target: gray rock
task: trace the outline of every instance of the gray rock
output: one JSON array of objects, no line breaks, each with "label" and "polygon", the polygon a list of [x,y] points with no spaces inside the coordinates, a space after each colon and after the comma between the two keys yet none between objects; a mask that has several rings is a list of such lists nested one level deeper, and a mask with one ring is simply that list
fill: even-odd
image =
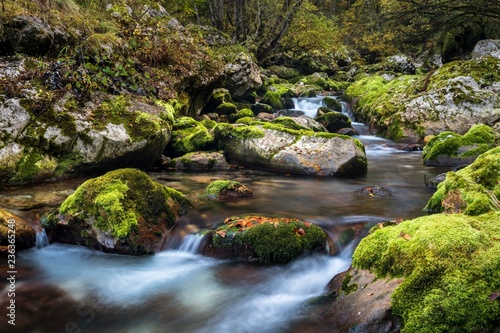
[{"label": "gray rock", "polygon": [[221,134],[216,134],[219,144],[223,146],[225,154],[229,161],[249,167],[260,168],[280,172],[307,175],[330,176],[338,176],[357,175],[366,173],[367,169],[366,155],[357,140],[340,136],[329,136],[314,134],[311,130],[311,135],[303,135],[293,134],[278,130],[261,128],[264,137],[251,137],[243,139],[229,133]]},{"label": "gray rock", "polygon": [[401,55],[397,55],[391,56],[385,59],[387,63],[391,68],[389,68],[397,72],[405,74],[414,74],[415,72],[415,67],[411,60],[407,57],[407,56],[399,54]]},{"label": "gray rock", "polygon": [[25,16],[20,15],[14,18],[8,28],[7,26],[7,36],[14,53],[21,53],[29,55],[43,55],[49,51],[53,43],[54,37],[54,33],[49,25],[37,17]]},{"label": "gray rock", "polygon": [[225,70],[226,78],[223,84],[223,87],[227,88],[233,98],[239,98],[250,94],[259,88],[262,84],[262,80],[260,76],[260,71],[258,66],[248,54],[242,53],[236,56],[234,61],[226,65]]},{"label": "gray rock", "polygon": [[474,48],[471,54],[471,59],[479,59],[486,56],[491,56],[497,59],[500,59],[500,40],[486,39],[487,40],[482,40],[477,43]]},{"label": "gray rock", "polygon": [[196,152],[192,153],[189,153],[183,156],[169,160],[162,165],[167,168],[173,168],[181,170],[200,171],[226,170],[230,169],[230,165],[226,161],[224,155],[220,152]]},{"label": "gray rock", "polygon": [[346,332],[369,333],[373,332],[384,333],[397,332],[400,328],[400,320],[391,314],[391,296],[398,285],[399,281],[395,279],[377,279],[375,275],[366,270],[359,270],[350,268],[342,279],[344,282],[340,284],[331,282],[331,286],[336,286],[336,290],[330,290],[330,294],[338,294],[337,298],[324,317],[325,322],[335,328],[337,332]]}]

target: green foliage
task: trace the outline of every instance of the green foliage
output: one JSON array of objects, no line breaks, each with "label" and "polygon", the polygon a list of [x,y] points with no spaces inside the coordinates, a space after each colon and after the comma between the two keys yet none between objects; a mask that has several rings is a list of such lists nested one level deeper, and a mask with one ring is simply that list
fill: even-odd
[{"label": "green foliage", "polygon": [[497,222],[500,217],[500,213],[496,212],[476,217],[456,214],[426,216],[377,230],[361,241],[353,256],[353,266],[357,268],[369,269],[380,277],[402,277],[403,281],[396,289],[392,296],[392,312],[403,318],[403,332],[471,332],[490,328],[500,317],[500,303],[489,300],[489,296],[500,288],[500,244],[496,239],[500,231],[500,226]]},{"label": "green foliage", "polygon": [[207,186],[207,187],[204,192],[204,196],[208,198],[213,200],[218,198],[221,192],[225,190],[229,190],[234,189],[242,185],[238,182],[237,181],[223,180],[217,180],[212,182]]}]

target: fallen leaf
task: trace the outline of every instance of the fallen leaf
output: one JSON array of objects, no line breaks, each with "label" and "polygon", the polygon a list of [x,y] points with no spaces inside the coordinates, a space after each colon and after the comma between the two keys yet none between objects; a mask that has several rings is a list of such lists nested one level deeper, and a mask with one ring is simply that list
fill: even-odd
[{"label": "fallen leaf", "polygon": [[310,228],[311,224],[310,222],[304,222],[305,226],[308,228]]},{"label": "fallen leaf", "polygon": [[499,300],[500,298],[500,292],[492,292],[489,297],[489,300],[495,301],[493,300]]},{"label": "fallen leaf", "polygon": [[383,223],[378,223],[379,228],[381,229],[385,226],[384,225]]},{"label": "fallen leaf", "polygon": [[411,240],[411,236],[410,235],[403,232],[401,232],[399,236],[405,239],[406,240]]},{"label": "fallen leaf", "polygon": [[217,233],[217,234],[223,238],[225,238],[226,234],[226,230],[220,230],[215,232]]}]

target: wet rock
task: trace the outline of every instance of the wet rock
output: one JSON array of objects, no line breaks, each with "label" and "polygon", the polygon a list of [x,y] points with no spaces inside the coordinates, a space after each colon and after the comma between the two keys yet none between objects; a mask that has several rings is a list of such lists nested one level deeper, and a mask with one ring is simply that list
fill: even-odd
[{"label": "wet rock", "polygon": [[437,189],[437,186],[444,181],[446,177],[446,173],[441,173],[431,178],[425,186],[433,189]]},{"label": "wet rock", "polygon": [[159,251],[167,235],[169,229],[176,224],[178,216],[183,214],[190,205],[189,200],[179,192],[155,182],[146,174],[136,169],[120,169],[106,173],[102,176],[88,180],[81,185],[76,191],[65,200],[58,210],[50,214],[44,224],[51,242],[78,244],[108,252],[136,255],[151,254]]},{"label": "wet rock", "polygon": [[230,170],[230,165],[226,161],[224,155],[220,152],[193,152],[174,159],[170,159],[162,165],[167,168],[172,168],[180,170],[193,171],[203,171],[226,170]]},{"label": "wet rock", "polygon": [[342,128],[338,130],[335,132],[338,134],[344,135],[353,136],[359,135],[358,131],[356,129],[352,128]]},{"label": "wet rock", "polygon": [[215,129],[215,134],[219,147],[224,148],[224,152],[229,162],[239,164],[244,166],[294,174],[329,176],[346,176],[364,174],[367,170],[366,156],[362,145],[358,140],[336,134],[326,133],[315,133],[311,131],[298,131],[285,128],[274,124],[271,128],[260,126],[239,126],[224,124],[219,124]]},{"label": "wet rock", "polygon": [[252,262],[269,263],[286,263],[304,254],[325,250],[326,234],[318,227],[308,222],[297,219],[248,215],[228,217],[218,228],[205,234],[207,242],[201,253],[222,258],[229,258]]},{"label": "wet rock", "polygon": [[376,186],[377,185],[374,186],[366,187],[358,191],[358,193],[365,195],[367,195],[373,197],[385,197],[393,195],[389,192],[389,191],[382,187]]},{"label": "wet rock", "polygon": [[325,322],[339,332],[350,332],[369,333],[374,332],[387,333],[399,331],[400,327],[400,320],[391,313],[391,295],[400,282],[396,279],[386,279],[378,278],[372,273],[367,270],[360,270],[351,268],[346,272],[340,274],[333,278],[329,285],[329,294],[338,296],[324,317]]},{"label": "wet rock", "polygon": [[405,144],[401,145],[401,144],[395,146],[395,149],[405,151],[411,152],[418,151],[422,151],[422,146],[419,144]]},{"label": "wet rock", "polygon": [[48,24],[44,22],[39,18],[30,16],[25,16],[21,15],[15,17],[6,27],[6,36],[8,36],[9,47],[1,52],[4,54],[9,53],[21,53],[29,55],[45,55],[50,49],[54,40],[54,32]]},{"label": "wet rock", "polygon": [[253,196],[253,191],[246,186],[236,181],[224,180],[217,180],[210,183],[207,187],[203,195],[210,200],[224,202],[240,198]]},{"label": "wet rock", "polygon": [[9,245],[15,245],[15,251],[17,251],[35,246],[36,237],[36,233],[29,223],[20,217],[0,208],[0,255],[6,259],[9,252]]}]

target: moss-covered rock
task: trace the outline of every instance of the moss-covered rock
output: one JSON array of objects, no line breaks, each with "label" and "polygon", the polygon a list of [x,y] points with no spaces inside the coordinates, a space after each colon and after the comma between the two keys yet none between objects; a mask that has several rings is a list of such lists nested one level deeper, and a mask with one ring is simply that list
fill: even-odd
[{"label": "moss-covered rock", "polygon": [[251,117],[250,118],[255,116],[253,111],[252,110],[248,108],[245,108],[240,110],[235,114],[231,115],[231,117],[230,117],[233,122],[235,122],[239,119],[247,117]]},{"label": "moss-covered rock", "polygon": [[189,201],[182,193],[155,182],[145,173],[136,169],[119,169],[107,173],[102,176],[87,180],[71,195],[63,202],[58,211],[52,213],[45,223],[45,227],[52,241],[82,245],[110,252],[138,255],[155,253],[160,250],[170,228],[175,225],[178,216],[184,213],[190,205]]},{"label": "moss-covered rock", "polygon": [[208,241],[202,252],[206,254],[214,255],[218,257],[239,259],[245,261],[265,263],[286,263],[306,253],[324,251],[326,244],[326,235],[322,229],[308,222],[298,219],[290,218],[270,217],[250,215],[234,216],[228,218],[218,227],[206,235]]},{"label": "moss-covered rock", "polygon": [[496,87],[500,81],[498,70],[500,60],[492,57],[483,57],[466,61],[456,61],[448,63],[436,70],[423,75],[375,75],[358,78],[353,84],[346,89],[346,94],[353,102],[353,110],[356,116],[379,130],[380,133],[390,138],[412,137],[421,139],[427,135],[438,134],[447,130],[463,135],[473,124],[488,124],[498,131],[499,127],[498,110],[500,106],[500,98],[496,91]]},{"label": "moss-covered rock", "polygon": [[329,132],[334,133],[343,128],[348,128],[352,127],[350,119],[348,116],[340,112],[333,111],[329,111],[316,117],[315,120],[324,126]]},{"label": "moss-covered rock", "polygon": [[267,113],[272,114],[274,111],[272,106],[267,104],[261,103],[257,103],[252,105],[251,104],[251,109],[256,115],[260,113]]},{"label": "moss-covered rock", "polygon": [[215,112],[220,115],[226,115],[235,114],[237,111],[237,107],[232,103],[228,102],[224,102],[215,108]]},{"label": "moss-covered rock", "polygon": [[260,101],[260,103],[269,105],[276,111],[284,108],[283,107],[282,97],[280,93],[276,91],[267,91],[263,97]]},{"label": "moss-covered rock", "polygon": [[200,150],[209,150],[213,148],[214,138],[207,128],[201,123],[190,117],[181,117],[176,119],[173,128],[171,140],[164,153],[166,155],[172,157],[176,157]]},{"label": "moss-covered rock", "polygon": [[392,294],[392,313],[402,318],[402,331],[410,333],[415,332],[472,332],[487,331],[497,324],[500,317],[500,303],[491,297],[500,289],[500,243],[497,238],[500,233],[500,215],[498,211],[474,217],[460,214],[439,214],[422,217],[392,226],[376,227],[375,231],[362,240],[354,252],[352,265],[356,268],[370,270],[379,278],[385,277],[399,279],[399,284]]},{"label": "moss-covered rock", "polygon": [[0,208],[0,255],[5,259],[9,254],[14,256],[8,258],[15,258],[16,251],[26,249],[35,246],[36,238],[36,233],[29,223],[20,217]]},{"label": "moss-covered rock", "polygon": [[425,209],[432,212],[463,213],[470,215],[479,215],[494,210],[500,210],[500,146],[488,151],[477,158],[474,163],[456,172],[448,172],[444,181],[438,185],[438,189],[429,201]]},{"label": "moss-covered rock", "polygon": [[225,180],[217,180],[210,183],[204,191],[204,195],[207,199],[217,201],[223,202],[243,197],[249,197],[253,196],[253,192],[251,189],[237,181]]},{"label": "moss-covered rock", "polygon": [[223,154],[220,152],[207,152],[199,151],[197,152],[192,152],[176,158],[174,158],[163,163],[163,167],[170,169],[174,168],[173,169],[189,171],[207,171],[226,170],[230,169],[230,165],[226,161]]},{"label": "moss-covered rock", "polygon": [[483,124],[479,124],[470,128],[466,134],[461,135],[451,132],[444,132],[432,138],[423,148],[423,154],[424,164],[429,165],[453,166],[460,165],[469,164],[477,158],[481,154],[487,151],[500,142],[500,134],[495,132],[491,127]]},{"label": "moss-covered rock", "polygon": [[241,124],[234,125],[226,124],[219,124],[214,131],[215,138],[219,149],[223,149],[228,162],[242,165],[247,167],[271,170],[281,172],[308,175],[331,176],[352,176],[367,173],[367,162],[364,147],[360,141],[347,136],[330,133],[320,133],[307,129],[298,130],[289,128],[277,123],[256,122],[248,126]]},{"label": "moss-covered rock", "polygon": [[341,112],[342,110],[342,105],[338,99],[328,96],[326,96],[323,100],[324,105],[328,108],[334,111]]}]

